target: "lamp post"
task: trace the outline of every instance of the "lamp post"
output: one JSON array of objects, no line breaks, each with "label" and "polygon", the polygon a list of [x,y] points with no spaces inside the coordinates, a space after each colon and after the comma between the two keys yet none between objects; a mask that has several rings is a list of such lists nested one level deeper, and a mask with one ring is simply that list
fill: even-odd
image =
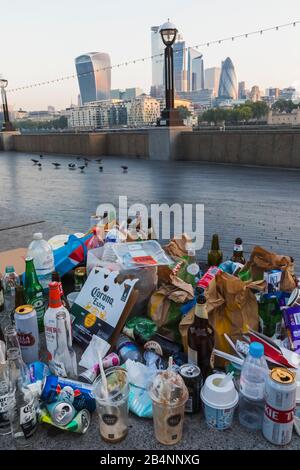
[{"label": "lamp post", "polygon": [[178,111],[174,107],[174,75],[173,52],[173,45],[175,41],[177,33],[177,29],[174,24],[170,23],[169,20],[161,26],[159,31],[161,35],[162,40],[165,46],[164,56],[165,78],[165,98],[166,106],[162,113],[161,118],[158,123],[159,126],[183,126],[183,122],[180,118]]},{"label": "lamp post", "polygon": [[4,119],[2,127],[2,131],[12,131],[15,129],[14,128],[11,122],[10,122],[8,109],[7,98],[5,89],[8,85],[8,81],[4,79],[0,78],[1,97],[2,99],[3,109],[3,113]]}]

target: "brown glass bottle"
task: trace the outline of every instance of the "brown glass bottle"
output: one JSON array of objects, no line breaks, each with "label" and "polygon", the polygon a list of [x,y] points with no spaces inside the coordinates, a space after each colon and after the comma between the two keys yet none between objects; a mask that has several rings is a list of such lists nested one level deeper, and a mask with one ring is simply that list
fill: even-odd
[{"label": "brown glass bottle", "polygon": [[53,271],[52,274],[52,282],[58,282],[61,298],[62,305],[68,310],[70,310],[70,306],[66,297],[64,294],[64,293],[60,276],[58,272],[57,271]]},{"label": "brown glass bottle", "polygon": [[231,258],[231,261],[238,263],[245,264],[245,260],[243,250],[242,239],[238,237],[239,238],[236,238],[234,246],[233,254]]},{"label": "brown glass bottle", "polygon": [[220,249],[219,243],[219,239],[218,234],[214,234],[212,238],[211,248],[208,253],[208,265],[211,266],[217,266],[222,263],[223,259],[223,253]]},{"label": "brown glass bottle", "polygon": [[208,317],[206,305],[206,300],[204,295],[200,294],[197,299],[194,322],[189,328],[188,333],[188,362],[195,364],[200,368],[204,380],[212,373],[213,363],[214,334],[214,330],[208,321]]}]

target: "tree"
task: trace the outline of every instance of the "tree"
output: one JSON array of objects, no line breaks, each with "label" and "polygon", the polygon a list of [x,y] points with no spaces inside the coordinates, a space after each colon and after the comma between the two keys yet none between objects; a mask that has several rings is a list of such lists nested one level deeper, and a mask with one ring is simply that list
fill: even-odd
[{"label": "tree", "polygon": [[272,105],[272,109],[277,110],[280,112],[284,112],[289,113],[294,109],[295,109],[299,106],[296,104],[292,102],[294,101],[288,100],[283,100],[281,99],[277,101]]},{"label": "tree", "polygon": [[251,107],[253,116],[253,118],[258,119],[259,119],[267,115],[268,111],[268,106],[264,101],[260,101],[254,102],[247,101],[246,104],[247,106]]},{"label": "tree", "polygon": [[66,116],[62,116],[58,118],[53,120],[45,121],[41,121],[23,120],[14,122],[14,124],[15,128],[28,129],[53,129],[51,128],[58,129],[63,129],[68,127],[68,122]]},{"label": "tree", "polygon": [[191,117],[191,112],[189,110],[186,106],[182,106],[182,105],[176,108],[178,112],[181,119],[187,119],[190,115]]},{"label": "tree", "polygon": [[239,121],[249,121],[252,117],[253,115],[251,107],[247,105],[243,105],[239,107]]}]

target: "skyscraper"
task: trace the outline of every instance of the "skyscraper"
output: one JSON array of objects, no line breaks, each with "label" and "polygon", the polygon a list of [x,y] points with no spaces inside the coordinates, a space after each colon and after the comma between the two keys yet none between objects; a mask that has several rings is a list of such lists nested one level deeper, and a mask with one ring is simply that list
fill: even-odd
[{"label": "skyscraper", "polygon": [[188,52],[188,91],[192,91],[199,90],[204,88],[204,66],[202,53],[201,55],[198,50],[189,47]]},{"label": "skyscraper", "polygon": [[204,88],[207,89],[212,89],[214,93],[214,96],[217,96],[219,87],[219,84],[221,71],[220,67],[213,67],[205,69],[204,78]]},{"label": "skyscraper", "polygon": [[92,52],[80,56],[75,59],[75,64],[77,73],[82,105],[92,101],[105,100],[110,98],[111,80],[111,68],[110,70],[111,63],[109,54],[98,52]]},{"label": "skyscraper", "polygon": [[180,34],[178,34],[177,39],[173,46],[174,68],[174,83],[175,91],[180,92],[187,91],[188,87],[187,64],[187,50],[186,43]]},{"label": "skyscraper", "polygon": [[218,97],[225,99],[232,99],[237,100],[237,79],[234,67],[231,60],[228,56],[224,62],[222,62],[222,66],[219,86]]},{"label": "skyscraper", "polygon": [[[160,26],[151,26],[151,45],[152,67],[152,87],[159,87],[163,85],[164,81],[164,48],[163,44],[159,30]],[[162,54],[161,57],[157,55]]]},{"label": "skyscraper", "polygon": [[243,82],[239,82],[238,87],[238,98],[241,99],[246,99],[246,88],[245,81],[241,81]]}]

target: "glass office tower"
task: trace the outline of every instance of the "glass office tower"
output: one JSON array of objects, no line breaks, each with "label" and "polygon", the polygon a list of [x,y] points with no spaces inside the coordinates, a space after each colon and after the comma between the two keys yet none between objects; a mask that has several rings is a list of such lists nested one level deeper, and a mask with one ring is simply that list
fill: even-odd
[{"label": "glass office tower", "polygon": [[75,59],[75,64],[77,73],[81,99],[81,103],[84,104],[92,101],[105,100],[110,98],[111,80],[111,63],[109,54],[98,52],[92,52],[80,56]]}]

